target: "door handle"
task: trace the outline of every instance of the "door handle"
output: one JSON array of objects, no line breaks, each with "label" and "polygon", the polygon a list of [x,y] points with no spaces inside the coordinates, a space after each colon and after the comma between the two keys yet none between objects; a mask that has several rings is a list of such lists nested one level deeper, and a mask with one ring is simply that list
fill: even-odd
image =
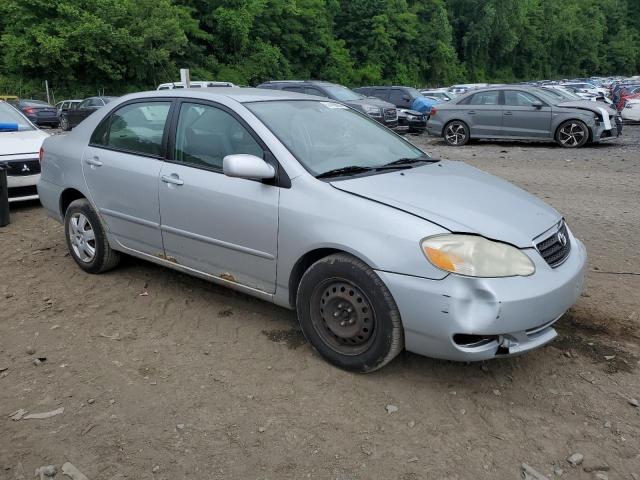
[{"label": "door handle", "polygon": [[87,164],[95,167],[99,167],[103,165],[103,161],[102,163],[98,158],[99,157],[89,157],[91,158],[86,158],[85,161]]},{"label": "door handle", "polygon": [[508,112],[504,112],[504,115],[512,115],[514,114],[510,111],[506,111]]},{"label": "door handle", "polygon": [[176,174],[169,175],[171,176],[163,175],[161,176],[161,180],[165,183],[172,185],[175,185],[180,186],[184,184],[184,181],[180,179],[178,175]]},{"label": "door handle", "polygon": [[472,110],[473,111],[471,111],[466,112],[471,115],[475,115],[476,113],[476,112]]}]

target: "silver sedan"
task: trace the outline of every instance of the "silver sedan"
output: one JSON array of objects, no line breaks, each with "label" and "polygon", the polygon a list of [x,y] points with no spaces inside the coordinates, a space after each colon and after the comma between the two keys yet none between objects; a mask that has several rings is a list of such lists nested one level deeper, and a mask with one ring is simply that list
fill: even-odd
[{"label": "silver sedan", "polygon": [[333,101],[282,91],[228,88],[148,92],[124,96],[88,117],[69,135],[49,138],[44,142],[39,198],[52,216],[63,223],[71,258],[87,273],[101,273],[116,266],[122,254],[132,255],[297,310],[300,326],[312,346],[330,363],[349,371],[368,372],[382,367],[403,350],[445,359],[468,361],[516,355],[544,345],[557,335],[552,325],[574,303],[582,288],[587,253],[556,210],[511,184],[459,162],[438,161],[363,114]]},{"label": "silver sedan", "polygon": [[510,86],[477,90],[460,98],[438,105],[431,111],[427,126],[429,134],[443,137],[446,143],[452,146],[462,146],[472,139],[528,140],[539,141],[555,141],[560,146],[570,148],[581,147],[589,143],[617,137],[621,132],[621,124],[615,111],[603,103],[577,99],[570,100],[552,91],[541,88]]}]

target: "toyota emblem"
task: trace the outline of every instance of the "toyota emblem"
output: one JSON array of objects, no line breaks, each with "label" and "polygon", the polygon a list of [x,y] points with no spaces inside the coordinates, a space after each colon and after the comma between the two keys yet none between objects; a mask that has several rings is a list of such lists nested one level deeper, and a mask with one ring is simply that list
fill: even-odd
[{"label": "toyota emblem", "polygon": [[561,246],[566,246],[567,242],[567,238],[565,234],[562,232],[558,232],[557,237],[558,240]]}]

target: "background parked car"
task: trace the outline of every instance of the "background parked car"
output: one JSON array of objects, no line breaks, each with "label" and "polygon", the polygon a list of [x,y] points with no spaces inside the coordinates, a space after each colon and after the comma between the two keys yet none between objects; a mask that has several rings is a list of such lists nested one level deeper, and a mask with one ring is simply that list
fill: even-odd
[{"label": "background parked car", "polygon": [[66,131],[71,130],[92,113],[118,97],[111,97],[103,96],[101,97],[90,97],[83,100],[73,108],[71,108],[66,111],[61,113],[59,122],[62,129]]},{"label": "background parked car", "polygon": [[580,147],[588,143],[617,136],[621,130],[621,126],[616,125],[617,112],[603,104],[584,100],[568,101],[541,88],[517,86],[504,86],[504,87],[476,90],[456,100],[441,104],[432,113],[428,122],[428,130],[431,135],[442,136],[449,145],[458,146],[466,144],[471,138],[494,139],[555,140],[562,147]]},{"label": "background parked car", "polygon": [[[230,82],[212,81],[190,81],[190,88],[200,88],[223,87],[235,87],[236,85]],[[162,90],[179,89],[186,88],[182,82],[171,82],[160,84],[157,88],[157,90]]]},{"label": "background parked car", "polygon": [[409,109],[428,114],[433,106],[439,103],[437,100],[423,96],[417,89],[411,87],[395,86],[370,86],[355,88],[354,91],[363,95],[374,97],[387,101],[399,108]]},{"label": "background parked car", "polygon": [[57,103],[56,103],[55,107],[57,110],[58,117],[60,117],[62,113],[70,109],[74,108],[83,101],[78,99],[74,99],[72,100],[64,100]]},{"label": "background parked car", "polygon": [[402,129],[406,128],[408,133],[421,134],[426,130],[427,122],[427,116],[420,112],[414,110],[404,109],[398,109],[398,126]]},{"label": "background parked car", "polygon": [[447,91],[446,89],[423,89],[419,91],[423,96],[434,98],[440,101],[449,101],[458,97],[455,93]]},{"label": "background parked car", "polygon": [[7,169],[8,192],[10,202],[37,199],[38,195],[36,186],[40,176],[39,152],[43,142],[49,135],[35,126],[28,118],[17,109],[5,101],[0,100],[0,161]]},{"label": "background parked car", "polygon": [[56,108],[45,101],[29,99],[21,99],[15,105],[31,122],[37,125],[47,125],[56,128],[58,127],[59,121]]},{"label": "background parked car", "polygon": [[287,81],[271,81],[260,84],[258,88],[281,90],[288,91],[329,98],[344,104],[365,113],[387,127],[395,130],[404,131],[408,131],[408,125],[400,127],[398,121],[398,113],[394,105],[388,102],[374,98],[368,98],[361,94],[341,85],[322,81],[296,80],[289,80]]}]

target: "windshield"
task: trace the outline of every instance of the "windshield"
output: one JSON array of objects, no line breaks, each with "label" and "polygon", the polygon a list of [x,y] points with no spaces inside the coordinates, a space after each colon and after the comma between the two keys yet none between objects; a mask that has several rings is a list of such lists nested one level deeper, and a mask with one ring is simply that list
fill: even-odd
[{"label": "windshield", "polygon": [[259,118],[279,139],[309,172],[317,176],[333,170],[352,167],[376,168],[403,159],[429,158],[425,153],[378,123],[340,104],[323,101],[289,101],[246,102],[245,106]]},{"label": "windshield", "polygon": [[0,101],[0,124],[18,124],[18,131],[24,131],[35,130],[35,129],[26,118],[15,109],[6,103]]},{"label": "windshield", "polygon": [[323,86],[326,91],[335,99],[339,101],[343,101],[360,100],[364,98],[363,96],[345,87],[338,85],[332,85],[330,86]]}]

